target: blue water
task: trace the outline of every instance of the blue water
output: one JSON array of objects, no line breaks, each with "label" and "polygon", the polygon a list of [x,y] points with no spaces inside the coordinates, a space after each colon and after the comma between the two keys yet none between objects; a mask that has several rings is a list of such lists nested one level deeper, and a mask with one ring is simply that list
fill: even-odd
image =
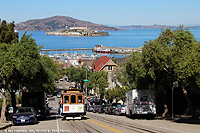
[{"label": "blue water", "polygon": [[[36,40],[36,43],[41,46],[45,49],[62,49],[83,48],[94,48],[94,46],[100,44],[104,46],[117,47],[138,47],[143,46],[145,41],[153,40],[157,38],[161,32],[161,29],[132,29],[134,30],[120,31],[109,31],[107,32],[111,35],[110,36],[90,37],[77,37],[61,36],[45,35],[46,31],[28,31],[27,34],[32,34],[31,37]],[[200,29],[196,28],[192,28],[194,29],[190,29],[191,33],[194,34],[195,38],[199,41],[200,41]],[[92,54],[92,51],[76,51],[76,53],[83,53]],[[19,31],[19,35],[21,37],[24,32],[25,31]],[[56,52],[51,52],[52,55]],[[64,54],[65,51],[60,52]],[[75,51],[70,51],[73,52]]]}]

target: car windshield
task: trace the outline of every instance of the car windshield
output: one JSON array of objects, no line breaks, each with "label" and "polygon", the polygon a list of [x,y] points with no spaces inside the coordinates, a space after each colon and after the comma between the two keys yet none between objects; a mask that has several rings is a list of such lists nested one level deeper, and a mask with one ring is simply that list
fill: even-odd
[{"label": "car windshield", "polygon": [[33,112],[32,109],[28,108],[21,108],[23,109],[19,109],[15,112],[18,113],[32,113]]}]

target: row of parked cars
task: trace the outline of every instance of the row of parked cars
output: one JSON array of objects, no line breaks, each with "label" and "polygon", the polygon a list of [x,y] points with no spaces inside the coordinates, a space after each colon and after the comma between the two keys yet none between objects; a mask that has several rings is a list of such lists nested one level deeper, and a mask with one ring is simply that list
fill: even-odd
[{"label": "row of parked cars", "polygon": [[97,105],[89,106],[88,109],[89,112],[98,113],[112,114],[121,115],[125,115],[126,113],[126,105],[122,105],[117,103],[112,103],[114,104],[102,105],[104,106]]}]

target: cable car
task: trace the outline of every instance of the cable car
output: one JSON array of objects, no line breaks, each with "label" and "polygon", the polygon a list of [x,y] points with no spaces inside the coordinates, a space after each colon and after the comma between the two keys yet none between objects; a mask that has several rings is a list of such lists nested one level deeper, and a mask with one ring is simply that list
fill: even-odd
[{"label": "cable car", "polygon": [[63,119],[81,119],[85,114],[86,116],[86,107],[84,103],[84,94],[83,90],[75,88],[71,88],[69,89],[63,90],[61,94],[62,102],[62,107],[61,105],[62,111],[61,115],[65,118]]}]

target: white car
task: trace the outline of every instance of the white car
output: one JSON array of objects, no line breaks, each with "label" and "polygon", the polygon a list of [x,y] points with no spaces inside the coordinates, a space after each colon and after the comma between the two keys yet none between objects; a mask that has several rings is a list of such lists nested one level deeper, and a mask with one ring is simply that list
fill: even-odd
[{"label": "white car", "polygon": [[57,94],[57,98],[61,98],[61,94]]},{"label": "white car", "polygon": [[117,108],[114,109],[114,114],[121,115],[125,115],[126,111],[126,105],[118,105]]}]

